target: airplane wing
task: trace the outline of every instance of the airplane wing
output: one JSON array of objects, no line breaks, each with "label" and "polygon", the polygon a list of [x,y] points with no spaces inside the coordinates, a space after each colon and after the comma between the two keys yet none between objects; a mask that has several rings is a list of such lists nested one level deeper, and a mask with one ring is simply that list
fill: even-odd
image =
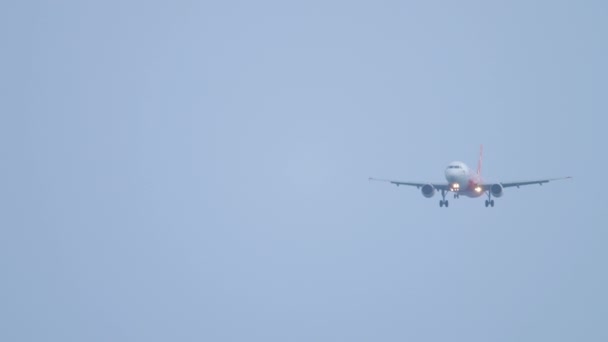
[{"label": "airplane wing", "polygon": [[449,191],[449,184],[445,183],[437,183],[427,182],[427,183],[409,182],[400,181],[396,180],[380,179],[370,177],[369,180],[372,181],[376,181],[387,182],[398,186],[402,185],[407,186],[414,186],[418,188],[418,189],[428,184],[432,185],[435,189]]},{"label": "airplane wing", "polygon": [[532,180],[513,182],[507,182],[489,183],[485,183],[481,186],[485,189],[489,189],[492,185],[496,184],[500,184],[501,186],[505,188],[510,187],[515,187],[519,188],[521,186],[537,184],[541,185],[548,182],[552,181],[570,179],[573,177],[568,176],[570,177],[553,178],[547,179]]}]

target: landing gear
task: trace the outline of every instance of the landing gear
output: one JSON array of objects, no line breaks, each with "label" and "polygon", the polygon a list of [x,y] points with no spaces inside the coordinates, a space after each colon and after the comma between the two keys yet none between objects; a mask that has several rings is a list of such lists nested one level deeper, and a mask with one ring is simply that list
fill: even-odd
[{"label": "landing gear", "polygon": [[489,207],[494,207],[494,201],[495,200],[491,199],[491,193],[492,192],[488,191],[488,198],[485,202],[485,206],[487,207],[491,206]]},{"label": "landing gear", "polygon": [[449,204],[448,200],[445,199],[446,195],[446,191],[444,190],[442,190],[441,193],[443,199],[439,201],[441,202],[439,203],[440,207],[441,207],[445,206],[446,208],[450,205]]}]

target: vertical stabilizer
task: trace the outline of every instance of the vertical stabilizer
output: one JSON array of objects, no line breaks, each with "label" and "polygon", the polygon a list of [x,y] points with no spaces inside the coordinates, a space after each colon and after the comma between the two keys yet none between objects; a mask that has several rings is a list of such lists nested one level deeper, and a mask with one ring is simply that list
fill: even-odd
[{"label": "vertical stabilizer", "polygon": [[483,153],[483,145],[480,145],[480,150],[478,163],[477,170],[477,175],[480,176],[481,176],[482,169]]}]

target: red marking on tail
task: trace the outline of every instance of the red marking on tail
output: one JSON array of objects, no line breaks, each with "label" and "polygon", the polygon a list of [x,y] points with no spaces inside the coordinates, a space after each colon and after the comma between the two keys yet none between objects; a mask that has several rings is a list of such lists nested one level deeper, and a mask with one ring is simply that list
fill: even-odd
[{"label": "red marking on tail", "polygon": [[480,145],[480,151],[478,163],[477,170],[477,175],[481,178],[482,165],[483,157],[483,145]]}]

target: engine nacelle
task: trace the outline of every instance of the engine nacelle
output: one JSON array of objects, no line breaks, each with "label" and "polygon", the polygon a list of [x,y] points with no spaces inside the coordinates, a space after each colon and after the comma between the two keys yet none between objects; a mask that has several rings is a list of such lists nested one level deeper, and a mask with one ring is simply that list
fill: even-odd
[{"label": "engine nacelle", "polygon": [[422,186],[421,191],[424,197],[429,198],[433,197],[436,191],[436,190],[432,185],[428,184]]},{"label": "engine nacelle", "polygon": [[497,197],[497,198],[502,196],[503,194],[503,186],[499,184],[493,184],[490,189],[492,196]]}]

